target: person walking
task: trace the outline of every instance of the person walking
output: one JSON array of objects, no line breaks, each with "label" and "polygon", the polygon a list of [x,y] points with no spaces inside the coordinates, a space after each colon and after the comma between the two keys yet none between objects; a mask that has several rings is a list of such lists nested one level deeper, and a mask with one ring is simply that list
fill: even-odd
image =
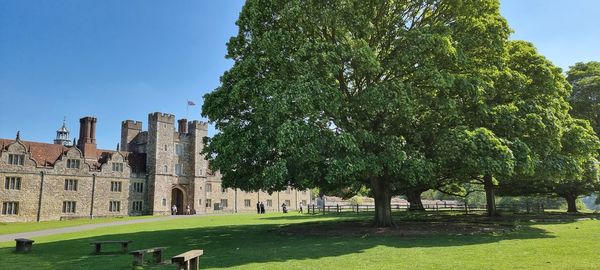
[{"label": "person walking", "polygon": [[171,209],[172,211],[172,215],[176,215],[177,213],[177,207],[174,203]]},{"label": "person walking", "polygon": [[265,207],[263,202],[261,202],[260,205],[260,212],[261,214],[265,214]]},{"label": "person walking", "polygon": [[186,206],[186,215],[190,215],[191,213],[191,208],[189,204]]},{"label": "person walking", "polygon": [[299,213],[303,213],[303,205],[301,202],[299,205]]},{"label": "person walking", "polygon": [[257,202],[256,206],[257,208],[257,214],[260,214],[261,212],[260,206],[260,202]]}]

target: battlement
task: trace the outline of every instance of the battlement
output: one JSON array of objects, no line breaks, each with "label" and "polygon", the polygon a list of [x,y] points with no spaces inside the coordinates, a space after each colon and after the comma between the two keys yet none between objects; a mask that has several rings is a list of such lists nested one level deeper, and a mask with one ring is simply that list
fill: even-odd
[{"label": "battlement", "polygon": [[191,133],[192,130],[202,130],[207,131],[208,129],[208,123],[206,122],[195,120],[194,121],[190,121],[188,124],[188,129]]},{"label": "battlement", "polygon": [[122,128],[138,130],[142,131],[142,122],[140,121],[128,120],[124,120],[126,121],[122,121]]},{"label": "battlement", "polygon": [[175,120],[175,116],[172,114],[157,112],[152,113],[148,114],[149,122],[161,122],[165,123],[174,124]]}]

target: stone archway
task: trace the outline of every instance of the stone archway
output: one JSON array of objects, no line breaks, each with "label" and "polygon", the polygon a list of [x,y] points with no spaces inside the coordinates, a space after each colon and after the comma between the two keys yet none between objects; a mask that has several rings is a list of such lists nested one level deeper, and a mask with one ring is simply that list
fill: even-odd
[{"label": "stone archway", "polygon": [[177,215],[181,215],[185,213],[184,203],[185,199],[183,190],[177,187],[172,188],[171,201],[171,208],[174,204],[177,208]]}]

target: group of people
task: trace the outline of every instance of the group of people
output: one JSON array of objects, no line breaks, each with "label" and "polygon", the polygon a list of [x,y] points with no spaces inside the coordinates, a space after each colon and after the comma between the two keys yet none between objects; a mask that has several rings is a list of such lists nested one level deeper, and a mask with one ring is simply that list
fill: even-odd
[{"label": "group of people", "polygon": [[[172,215],[177,215],[178,213],[178,209],[176,205],[174,203],[172,207],[171,206],[171,211]],[[191,208],[189,204],[186,207],[185,214],[188,215],[192,214]]]},{"label": "group of people", "polygon": [[[257,212],[257,214],[265,214],[266,210],[263,202],[257,202],[256,206]],[[282,211],[283,213],[287,213],[288,212],[287,207],[288,206],[284,203],[280,206],[282,207]],[[300,210],[299,210],[302,214],[302,206],[300,203]]]},{"label": "group of people", "polygon": [[267,211],[265,211],[265,207],[263,203],[264,202],[257,202],[257,206],[256,204],[257,209],[257,213],[259,214],[263,214]]}]

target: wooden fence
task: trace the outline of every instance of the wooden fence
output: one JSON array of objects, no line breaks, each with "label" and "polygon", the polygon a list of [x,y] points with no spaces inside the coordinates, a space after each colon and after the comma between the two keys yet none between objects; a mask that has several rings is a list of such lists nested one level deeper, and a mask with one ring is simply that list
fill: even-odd
[{"label": "wooden fence", "polygon": [[[375,211],[375,205],[359,205],[347,204],[325,205],[319,206],[312,204],[307,207],[308,214],[317,214],[351,212],[359,213],[364,212]],[[469,204],[459,203],[438,202],[434,204],[422,204],[426,211],[432,211],[436,212],[443,211],[457,211],[467,213],[481,211],[486,211],[486,205]],[[543,213],[546,209],[543,203],[512,203],[510,204],[497,204],[496,209],[500,211],[506,211],[516,213]],[[391,207],[392,211],[408,211],[410,204],[392,204]]]}]

